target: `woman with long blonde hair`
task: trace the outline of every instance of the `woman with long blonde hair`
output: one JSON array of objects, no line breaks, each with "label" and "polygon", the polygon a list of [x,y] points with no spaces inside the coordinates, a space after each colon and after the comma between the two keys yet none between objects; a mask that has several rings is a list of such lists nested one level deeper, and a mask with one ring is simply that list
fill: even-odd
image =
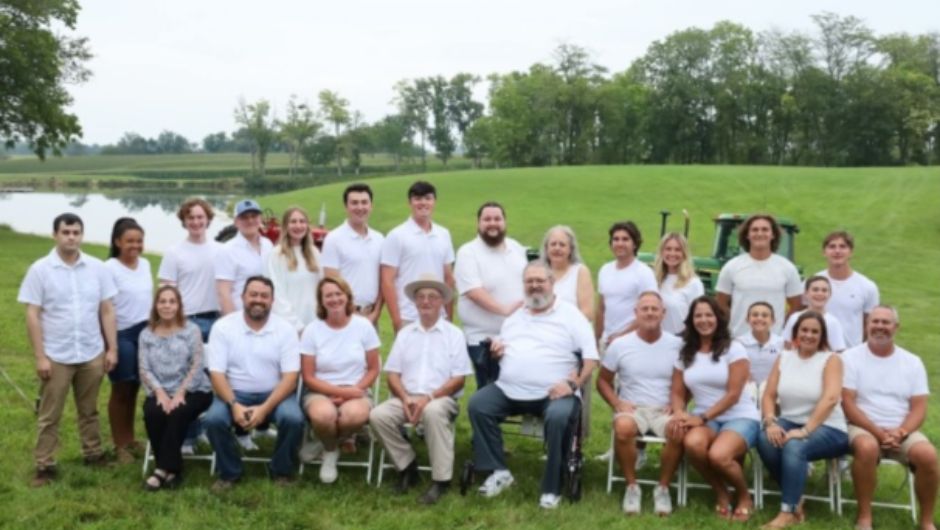
[{"label": "woman with long blonde hair", "polygon": [[703,284],[695,272],[687,241],[684,236],[675,232],[671,232],[664,235],[660,241],[654,260],[653,267],[655,277],[666,311],[662,326],[665,331],[675,334],[681,334],[685,326],[684,320],[687,314],[692,301],[705,294]]},{"label": "woman with long blonde hair", "polygon": [[308,324],[316,318],[316,287],[322,275],[319,263],[319,253],[314,245],[307,212],[302,207],[294,206],[288,208],[283,215],[279,240],[273,251],[269,254],[266,266],[268,276],[274,284],[276,295],[272,311],[286,319],[300,332]]}]

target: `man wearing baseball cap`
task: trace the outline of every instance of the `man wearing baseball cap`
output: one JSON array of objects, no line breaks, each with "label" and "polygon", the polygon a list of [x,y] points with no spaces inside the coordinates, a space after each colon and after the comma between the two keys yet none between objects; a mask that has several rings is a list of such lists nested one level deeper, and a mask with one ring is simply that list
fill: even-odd
[{"label": "man wearing baseball cap", "polygon": [[216,288],[222,315],[241,310],[242,306],[240,295],[243,291],[246,278],[264,274],[264,263],[273,246],[269,240],[261,235],[261,207],[254,199],[242,199],[235,206],[235,225],[238,232],[232,239],[225,243],[217,256],[215,267]]},{"label": "man wearing baseball cap", "polygon": [[437,279],[437,275],[428,272],[405,286],[404,293],[416,305],[419,319],[407,325],[399,331],[385,366],[391,397],[371,411],[370,422],[399,472],[399,480],[395,490],[402,494],[418,482],[418,466],[414,449],[404,437],[400,429],[405,423],[422,427],[427,445],[432,471],[432,484],[417,501],[423,504],[435,504],[447,490],[452,479],[454,456],[454,421],[459,409],[457,400],[464,385],[466,376],[473,373],[468,356],[466,344],[462,331],[442,317],[442,307],[453,299],[453,291],[449,286]]}]

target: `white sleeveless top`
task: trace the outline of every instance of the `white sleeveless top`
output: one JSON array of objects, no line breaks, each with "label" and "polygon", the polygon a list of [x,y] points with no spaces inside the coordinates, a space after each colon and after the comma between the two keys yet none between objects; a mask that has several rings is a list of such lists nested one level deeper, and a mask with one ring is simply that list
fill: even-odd
[{"label": "white sleeveless top", "polygon": [[[826,363],[833,353],[829,352],[819,352],[807,359],[802,359],[796,351],[786,350],[780,354],[780,376],[777,390],[777,394],[781,417],[801,425],[808,421],[821,397],[823,390],[823,374]],[[848,430],[841,403],[837,403],[823,424],[842,431]]]},{"label": "white sleeveless top", "polygon": [[565,274],[561,277],[555,279],[553,290],[556,297],[573,305],[579,308],[577,292],[579,272],[581,268],[585,267],[582,263],[570,265]]}]

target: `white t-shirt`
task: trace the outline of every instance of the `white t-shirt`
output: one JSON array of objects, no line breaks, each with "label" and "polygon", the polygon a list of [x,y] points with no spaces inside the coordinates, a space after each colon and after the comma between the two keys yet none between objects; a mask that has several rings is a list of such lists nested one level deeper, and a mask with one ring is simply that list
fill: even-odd
[{"label": "white t-shirt", "polygon": [[577,369],[577,358],[574,352],[580,350],[583,361],[599,359],[591,324],[575,306],[556,297],[553,306],[545,312],[534,314],[524,307],[509,316],[503,324],[499,338],[506,348],[500,361],[500,374],[496,384],[509,399],[526,401],[545,399],[553,385],[568,378],[571,373]]},{"label": "white t-shirt", "polygon": [[[781,417],[798,424],[804,424],[808,422],[821,399],[824,388],[824,370],[829,360],[834,354],[830,352],[818,352],[806,359],[801,358],[796,351],[788,350],[781,354],[779,367],[780,373],[777,394]],[[824,421],[824,425],[843,431],[848,429],[841,404],[837,404]]]},{"label": "white t-shirt", "polygon": [[585,264],[580,263],[570,265],[565,274],[559,278],[555,278],[553,286],[553,293],[561,300],[569,303],[579,308],[578,297],[578,279],[581,269],[586,268]]},{"label": "white t-shirt", "polygon": [[158,278],[175,284],[180,292],[186,316],[220,310],[215,284],[215,260],[223,245],[211,239],[201,244],[195,244],[187,240],[181,242],[168,249],[164,254],[158,270]]},{"label": "white t-shirt", "polygon": [[100,304],[114,297],[117,292],[112,276],[98,258],[81,253],[74,264],[70,265],[63,262],[54,248],[49,254],[33,263],[28,270],[19,290],[17,302],[40,307],[43,347],[47,356],[53,361],[63,364],[79,364],[94,359],[105,350],[100,321]]},{"label": "white t-shirt", "polygon": [[[738,362],[749,363],[747,354],[743,347],[737,342],[732,342],[727,352],[720,356],[717,362],[712,362],[712,353],[697,353],[693,362],[687,369],[680,360],[675,361],[675,368],[683,372],[683,379],[686,386],[690,391],[695,403],[693,414],[698,415],[707,411],[726,394],[731,364]],[[713,420],[723,422],[735,419],[751,419],[759,421],[760,417],[754,398],[745,386],[737,403],[726,409],[723,413]]]},{"label": "white t-shirt", "polygon": [[[320,271],[312,272],[308,269],[301,248],[297,246],[292,248],[296,261],[296,270],[289,270],[287,260],[278,249],[272,250],[267,257],[266,274],[272,281],[274,285],[274,303],[272,308],[273,312],[284,318],[299,331],[316,318],[317,300],[316,289],[321,276]],[[315,262],[320,265],[319,253],[314,246],[313,251]]]},{"label": "white t-shirt", "polygon": [[265,275],[266,271],[264,265],[273,246],[270,240],[263,236],[260,237],[260,253],[255,251],[246,238],[238,232],[232,239],[225,243],[217,255],[215,266],[215,279],[231,281],[232,283],[230,295],[236,312],[241,311],[243,304],[241,298],[247,278],[256,275]]},{"label": "white t-shirt", "polygon": [[872,353],[867,344],[863,343],[842,353],[844,365],[843,388],[857,391],[856,403],[871,421],[881,428],[894,428],[899,427],[910,410],[910,398],[917,396],[929,395],[927,373],[920,358],[895,344],[893,353],[887,357],[880,357]]},{"label": "white t-shirt", "polygon": [[338,386],[356,385],[367,371],[367,352],[380,347],[381,343],[374,327],[369,320],[354,313],[349,322],[343,329],[333,329],[322,320],[316,319],[305,328],[301,336],[300,351],[302,355],[314,356],[316,360],[316,377],[328,383]]},{"label": "white t-shirt", "polygon": [[602,266],[598,273],[598,291],[603,300],[604,308],[603,338],[624,329],[636,319],[634,310],[638,295],[645,291],[659,291],[652,268],[635,258],[631,264],[623,268],[618,268],[616,261],[609,262]]},{"label": "white t-shirt", "polygon": [[250,393],[269,393],[276,387],[284,373],[299,372],[300,368],[299,346],[296,332],[288,322],[277,315],[271,314],[263,328],[256,332],[245,323],[244,311],[237,311],[220,318],[213,326],[208,345],[208,371],[224,374],[234,391]]},{"label": "white t-shirt", "polygon": [[830,279],[832,295],[826,306],[827,313],[834,315],[840,322],[844,331],[846,347],[853,347],[862,343],[864,335],[864,315],[871,312],[879,303],[879,291],[877,285],[867,277],[855,271],[845,280],[837,280],[830,277],[827,270],[817,273]]},{"label": "white t-shirt", "polygon": [[662,297],[666,311],[662,325],[663,330],[678,335],[684,330],[684,323],[693,300],[705,294],[703,283],[697,276],[693,276],[685,285],[677,289],[675,285],[678,277],[674,274],[669,274],[664,279],[662,284],[659,288],[659,292]]},{"label": "white t-shirt", "polygon": [[785,314],[787,298],[803,294],[803,286],[797,269],[789,260],[775,253],[765,260],[756,260],[748,254],[742,254],[730,260],[720,271],[715,291],[731,295],[730,329],[732,336],[741,336],[749,330],[746,320],[747,309],[754,302],[763,301],[771,304],[777,317],[773,329],[774,333],[780,333],[783,324],[781,316]]},{"label": "white t-shirt", "polygon": [[414,322],[403,328],[396,337],[385,366],[385,371],[400,374],[403,387],[407,393],[414,395],[419,394],[429,395],[446,383],[449,379],[473,374],[463,333],[455,326],[442,317],[429,329],[425,330],[419,322]]},{"label": "white t-shirt", "polygon": [[347,221],[328,233],[323,243],[321,260],[322,266],[338,270],[340,275],[348,282],[354,294],[354,304],[358,306],[367,306],[375,303],[378,298],[379,290],[380,261],[384,237],[381,233],[371,228],[367,229],[367,235],[363,236],[354,230]]},{"label": "white t-shirt", "polygon": [[145,257],[139,257],[137,269],[130,269],[124,265],[116,258],[110,258],[105,261],[105,266],[112,275],[118,291],[112,301],[114,305],[118,330],[124,330],[149,319],[151,309],[153,302],[153,284],[150,263]]},{"label": "white t-shirt", "polygon": [[[839,352],[846,349],[845,336],[843,328],[839,320],[827,310],[823,316],[826,324],[828,341],[831,351],[835,352]],[[797,320],[806,310],[802,310],[790,315],[786,322],[782,336],[786,340],[796,344],[792,337],[793,329]]]},{"label": "white t-shirt", "polygon": [[759,384],[765,381],[769,376],[775,362],[779,355],[784,349],[784,340],[782,336],[771,333],[768,341],[761,345],[750,331],[744,335],[740,336],[735,339],[746,351],[750,361],[750,379]]},{"label": "white t-shirt", "polygon": [[634,331],[613,341],[609,346],[602,361],[602,366],[617,375],[618,383],[618,394],[621,399],[636,405],[664,407],[670,405],[670,393],[673,368],[679,357],[682,340],[667,332],[663,332],[657,341],[650,343],[645,341]]},{"label": "white t-shirt", "polygon": [[382,247],[381,264],[398,268],[395,280],[398,306],[401,318],[407,321],[414,321],[418,319],[417,309],[412,301],[405,296],[404,288],[407,284],[418,279],[423,275],[429,274],[442,281],[445,267],[453,263],[455,259],[450,233],[447,229],[433,222],[430,232],[425,232],[410,216],[406,221],[389,232]]},{"label": "white t-shirt", "polygon": [[458,314],[463,325],[467,343],[474,345],[487,338],[496,336],[506,317],[492,313],[479,306],[466,295],[468,291],[478,288],[483,288],[501,305],[510,305],[521,301],[524,295],[522,274],[527,262],[525,250],[519,243],[507,237],[500,248],[489,247],[479,236],[459,248],[454,272],[457,290],[460,294],[457,304]]}]

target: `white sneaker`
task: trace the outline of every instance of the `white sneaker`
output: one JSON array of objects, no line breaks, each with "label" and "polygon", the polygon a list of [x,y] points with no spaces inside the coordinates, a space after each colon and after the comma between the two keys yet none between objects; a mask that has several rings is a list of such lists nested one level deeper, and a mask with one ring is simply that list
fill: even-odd
[{"label": "white sneaker", "polygon": [[314,440],[307,439],[304,442],[299,453],[300,459],[305,463],[311,463],[321,456],[324,450],[322,443],[318,440]]},{"label": "white sneaker", "polygon": [[276,428],[273,424],[267,429],[262,431],[257,429],[252,432],[252,438],[257,439],[266,439],[275,440],[277,437],[277,432]]},{"label": "white sneaker", "polygon": [[642,494],[641,490],[637,484],[632,484],[627,486],[622,503],[622,508],[624,513],[632,515],[635,514],[639,514],[641,510],[641,502]]},{"label": "white sneaker", "polygon": [[208,438],[207,434],[204,432],[199,434],[199,435],[196,439],[196,445],[201,444],[205,446],[211,446],[211,443]]},{"label": "white sneaker", "polygon": [[255,451],[259,449],[259,448],[254,442],[251,435],[248,434],[236,436],[238,442],[245,451]]},{"label": "white sneaker", "polygon": [[644,468],[647,462],[647,454],[645,449],[638,449],[636,455],[637,457],[635,463],[635,470],[639,471]]},{"label": "white sneaker", "polygon": [[485,497],[494,497],[498,495],[512,484],[514,479],[510,472],[507,470],[497,470],[492,473],[480,487],[477,491]]},{"label": "white sneaker", "polygon": [[659,515],[669,515],[672,511],[671,495],[668,487],[664,487],[660,485],[656,485],[653,492],[654,504],[654,512]]},{"label": "white sneaker", "polygon": [[322,462],[320,467],[319,476],[321,482],[328,484],[335,482],[338,476],[337,467],[337,463],[339,459],[339,449],[329,451],[323,451],[322,458]]},{"label": "white sneaker", "polygon": [[186,440],[182,445],[180,451],[181,451],[181,455],[186,456],[191,456],[195,454],[195,449],[194,445],[192,441]]},{"label": "white sneaker", "polygon": [[807,462],[807,467],[806,471],[807,479],[809,479],[813,476],[814,472],[814,467],[813,462]]},{"label": "white sneaker", "polygon": [[540,495],[539,506],[544,509],[553,509],[557,508],[561,500],[561,496],[559,495],[548,493]]}]

